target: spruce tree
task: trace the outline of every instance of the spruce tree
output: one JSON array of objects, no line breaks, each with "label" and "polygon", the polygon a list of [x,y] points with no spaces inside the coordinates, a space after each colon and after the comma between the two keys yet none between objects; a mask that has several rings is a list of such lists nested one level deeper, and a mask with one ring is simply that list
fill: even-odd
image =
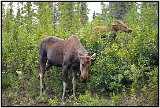
[{"label": "spruce tree", "polygon": [[37,34],[42,35],[52,35],[53,33],[53,16],[52,3],[48,2],[35,2],[35,5],[38,6],[38,11],[37,15],[38,23],[38,27],[39,33]]},{"label": "spruce tree", "polygon": [[73,24],[74,12],[74,2],[58,2],[59,12],[60,10],[59,23],[59,29],[61,29],[63,34],[70,33],[74,30],[72,28]]},{"label": "spruce tree", "polygon": [[112,17],[118,19],[118,20],[122,20],[124,15],[125,15],[130,12],[132,5],[136,5],[135,4],[134,2],[109,2],[109,7],[111,11],[110,12],[112,13]]},{"label": "spruce tree", "polygon": [[87,23],[88,19],[88,11],[89,13],[87,2],[81,2],[81,3],[80,7],[81,5],[80,9],[81,21],[82,26],[83,26]]}]

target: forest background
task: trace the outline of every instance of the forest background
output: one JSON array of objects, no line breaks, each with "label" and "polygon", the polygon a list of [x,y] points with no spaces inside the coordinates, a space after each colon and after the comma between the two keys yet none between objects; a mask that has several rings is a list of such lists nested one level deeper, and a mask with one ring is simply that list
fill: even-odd
[{"label": "forest background", "polygon": [[[143,2],[139,3],[135,2],[110,2],[107,4],[101,1],[101,13],[93,13],[93,20],[89,21],[88,14],[89,11],[87,2],[17,2],[17,10],[16,14],[13,14],[13,2],[9,2],[5,10],[5,2],[1,2],[2,15],[1,19],[2,23],[2,73],[1,83],[2,101],[1,105],[4,106],[76,106],[158,106],[158,93],[159,89],[158,87],[159,83],[158,70],[159,61],[158,50],[158,26],[159,22],[158,5],[159,2]],[[97,57],[90,68],[88,84],[83,84],[78,81],[76,92],[78,99],[76,102],[72,98],[72,85],[71,81],[72,73],[69,72],[69,80],[67,88],[68,100],[62,104],[60,102],[62,94],[62,77],[61,68],[54,67],[45,73],[45,79],[46,89],[45,94],[40,95],[39,75],[40,70],[39,66],[40,62],[39,53],[40,42],[44,37],[51,36],[56,36],[60,38],[66,39],[72,35],[78,35],[79,38],[82,44],[90,54],[96,53]],[[107,38],[101,38],[101,34],[95,35],[93,31],[94,27],[98,25],[108,26],[109,27],[118,20],[121,20],[127,24],[134,32],[128,34],[119,32],[117,33],[117,37],[113,39],[110,32],[103,34]],[[33,8],[35,6],[38,8]]]}]

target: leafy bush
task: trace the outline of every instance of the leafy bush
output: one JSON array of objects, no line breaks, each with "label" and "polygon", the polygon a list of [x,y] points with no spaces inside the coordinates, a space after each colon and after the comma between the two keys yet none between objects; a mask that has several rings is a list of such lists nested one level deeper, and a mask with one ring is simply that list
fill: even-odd
[{"label": "leafy bush", "polygon": [[81,95],[79,96],[80,104],[78,105],[83,106],[111,106],[111,105],[107,100],[103,99],[99,99],[99,97],[98,96],[92,97],[90,96],[89,91],[86,91],[85,95]]},{"label": "leafy bush", "polygon": [[[123,21],[132,29],[132,33],[117,32],[117,37],[113,40],[111,32],[104,33],[105,39],[98,35],[96,36],[93,32],[94,27],[98,25],[103,25],[110,26],[117,20],[108,16],[105,22],[101,16],[96,17],[92,22],[87,22],[82,26],[76,28],[72,27],[66,32],[67,25],[63,26],[58,23],[62,22],[55,22],[56,30],[52,31],[52,25],[49,24],[52,19],[46,20],[49,17],[40,17],[42,13],[36,13],[32,16],[33,18],[38,14],[38,22],[31,24],[27,16],[21,18],[19,21],[17,17],[12,17],[7,14],[3,17],[2,40],[2,105],[38,105],[44,103],[41,105],[49,105],[54,106],[58,105],[65,106],[69,105],[70,106],[158,106],[158,66],[159,62],[158,55],[158,13],[156,3],[147,3],[145,5],[141,5],[139,13],[136,8],[132,8],[130,12],[123,17]],[[82,44],[87,50],[90,56],[95,52],[97,56],[96,60],[92,62],[92,64],[90,68],[88,84],[83,84],[78,80],[76,92],[78,101],[74,101],[72,97],[72,72],[69,71],[67,91],[66,90],[68,99],[65,104],[59,104],[62,94],[62,68],[53,67],[45,73],[45,83],[46,87],[44,95],[39,95],[40,90],[39,81],[39,48],[41,39],[47,36],[51,36],[53,35],[61,38],[66,39],[72,35],[78,35]],[[112,98],[111,102],[105,99],[108,96]],[[50,10],[46,4],[42,4],[46,6],[45,11]],[[93,97],[89,96],[89,92],[91,93]],[[76,22],[75,24],[72,26],[76,26]],[[22,22],[22,24],[18,24]]]},{"label": "leafy bush", "polygon": [[60,103],[59,105],[57,97],[53,98],[55,99],[49,99],[49,104],[52,106],[58,106],[56,105],[63,106],[111,106],[110,102],[106,101],[108,100],[103,99],[99,99],[99,97],[98,96],[94,97],[91,97],[89,93],[89,91],[86,91],[84,95],[80,95],[78,99],[77,100],[73,100],[73,98],[74,97],[70,96],[65,103],[61,102]]}]

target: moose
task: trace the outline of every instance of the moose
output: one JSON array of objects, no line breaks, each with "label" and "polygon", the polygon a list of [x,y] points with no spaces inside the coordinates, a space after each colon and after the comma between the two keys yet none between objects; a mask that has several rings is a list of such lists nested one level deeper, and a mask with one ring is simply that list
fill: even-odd
[{"label": "moose", "polygon": [[73,71],[73,76],[72,80],[73,88],[73,97],[76,101],[75,91],[76,93],[76,82],[79,76],[80,78],[80,79],[83,83],[87,82],[88,78],[89,70],[90,64],[91,66],[91,61],[95,59],[96,55],[95,53],[91,56],[89,56],[87,50],[83,47],[78,38],[79,37],[74,35],[69,38],[65,40],[60,39],[56,37],[52,36],[47,37],[43,39],[42,40],[40,44],[40,71],[41,69],[40,76],[40,89],[41,93],[43,93],[44,87],[44,74],[48,69],[54,65],[55,66],[64,68],[62,69],[63,87],[63,92],[62,99],[63,103],[66,99],[66,96],[67,80],[68,69],[72,69]]},{"label": "moose", "polygon": [[115,23],[117,24],[112,25],[112,27],[111,28],[104,26],[96,26],[94,29],[94,33],[95,35],[99,35],[106,32],[110,32],[110,30],[113,34],[114,35],[113,38],[116,38],[116,32],[121,31],[128,33],[131,33],[132,32],[132,28],[131,30],[127,25],[122,22],[122,21],[119,20]]}]

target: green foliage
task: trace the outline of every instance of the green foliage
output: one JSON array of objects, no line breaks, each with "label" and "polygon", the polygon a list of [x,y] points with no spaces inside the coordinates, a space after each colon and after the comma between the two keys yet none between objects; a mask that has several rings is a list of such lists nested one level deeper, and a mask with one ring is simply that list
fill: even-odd
[{"label": "green foliage", "polygon": [[46,102],[47,100],[47,94],[43,93],[44,94],[40,94],[37,98],[40,102]]},{"label": "green foliage", "polygon": [[[86,2],[57,2],[53,3],[43,2],[31,2],[26,4],[23,2],[18,2],[18,5],[22,5],[25,7],[23,8],[18,7],[16,17],[13,13],[13,4],[11,1],[5,12],[3,3],[2,13],[3,17],[2,23],[2,105],[6,106],[19,105],[35,105],[68,106],[158,106],[158,66],[159,62],[158,55],[158,19],[157,2],[147,2],[141,4],[137,11],[137,6],[133,5],[130,6],[130,10],[127,14],[123,15],[123,21],[132,29],[132,33],[117,32],[117,36],[114,40],[111,32],[106,33],[96,36],[93,31],[94,27],[98,25],[108,26],[110,27],[116,20],[111,17],[110,7],[102,3],[103,9],[103,13],[98,15],[89,23],[87,15],[88,10]],[[82,84],[78,79],[77,83],[77,87],[76,91],[77,101],[74,101],[72,96],[72,72],[68,71],[67,101],[64,103],[60,103],[62,92],[62,68],[53,67],[45,73],[45,93],[40,95],[39,74],[40,71],[39,66],[39,47],[41,39],[48,36],[52,36],[53,34],[60,38],[66,39],[72,35],[78,35],[82,45],[86,48],[90,55],[95,52],[97,56],[96,60],[93,61],[90,68],[88,84]],[[37,12],[30,7],[37,5]],[[106,100],[108,95],[111,99],[110,101]],[[90,95],[90,91],[93,96],[92,98]]]},{"label": "green foliage", "polygon": [[[66,102],[61,104],[61,106],[111,106],[111,103],[104,99],[100,99],[98,96],[92,97],[90,96],[89,91],[86,91],[84,95],[80,95],[79,97],[76,101],[72,99],[74,98],[71,96],[69,98]],[[53,103],[51,103],[54,107],[55,103],[53,102],[57,102],[57,98],[53,99],[55,100],[51,100],[49,101]]]},{"label": "green foliage", "polygon": [[40,91],[39,82],[39,78],[38,71],[37,70],[33,70],[33,72],[31,76],[31,77],[27,83],[26,87],[27,85],[27,88],[26,89],[28,93],[28,97],[34,97],[39,95],[39,89]]},{"label": "green foliage", "polygon": [[49,104],[52,106],[57,106],[58,100],[56,96],[54,99],[49,99]]},{"label": "green foliage", "polygon": [[[113,105],[118,106],[157,106],[158,104],[158,87],[157,82],[158,84],[157,80],[158,82],[157,76],[156,76],[158,72],[157,68],[153,68],[155,69],[153,71],[148,73],[148,72],[144,74],[149,75],[149,79],[147,80],[148,84],[149,85],[143,84],[142,83],[141,87],[139,82],[135,80],[133,84],[132,85],[132,86],[128,93],[124,90],[123,89],[122,93],[117,95],[113,94],[111,95],[112,99]],[[153,80],[155,81],[150,81]],[[134,86],[137,85],[136,87]],[[139,87],[138,89],[136,88]],[[153,86],[150,86],[151,85]],[[142,89],[139,89],[140,88]]]},{"label": "green foliage", "polygon": [[89,93],[90,92],[86,91],[85,95],[80,95],[79,98],[80,102],[82,106],[111,106],[111,105],[107,100],[103,99],[99,99],[99,98],[100,97],[96,96],[92,98]]}]

